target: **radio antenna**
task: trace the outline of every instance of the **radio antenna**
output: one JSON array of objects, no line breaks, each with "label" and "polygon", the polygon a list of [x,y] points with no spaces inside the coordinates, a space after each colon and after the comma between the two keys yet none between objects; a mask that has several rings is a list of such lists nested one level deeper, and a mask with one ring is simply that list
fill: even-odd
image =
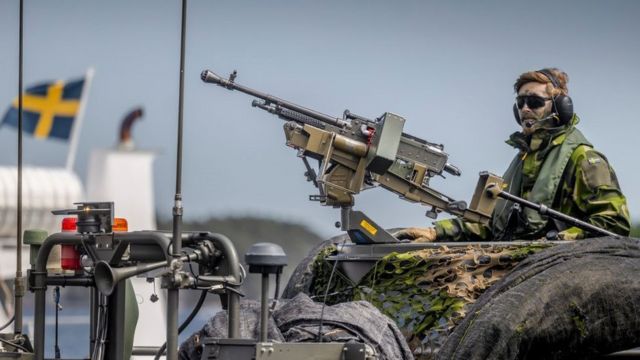
[{"label": "radio antenna", "polygon": [[17,170],[18,174],[17,187],[17,215],[16,268],[16,276],[14,284],[15,305],[14,306],[14,331],[17,336],[21,336],[23,324],[23,298],[25,291],[25,282],[22,273],[22,182],[23,138],[23,42],[23,17],[24,19],[23,9],[24,1],[20,0],[19,7],[19,62],[18,85],[18,165]]},{"label": "radio antenna", "polygon": [[[176,190],[174,199],[173,214],[173,231],[172,258],[169,265],[171,269],[172,263],[180,265],[177,259],[181,256],[182,246],[182,218],[183,212],[181,186],[182,165],[183,115],[184,91],[184,80],[186,24],[187,0],[182,0],[181,36],[180,55],[180,70],[179,93],[178,120],[177,143],[176,178]],[[168,308],[167,331],[167,360],[177,360],[178,336],[178,327],[179,291],[176,284],[170,284],[168,291]],[[173,271],[181,270],[178,268]]]}]

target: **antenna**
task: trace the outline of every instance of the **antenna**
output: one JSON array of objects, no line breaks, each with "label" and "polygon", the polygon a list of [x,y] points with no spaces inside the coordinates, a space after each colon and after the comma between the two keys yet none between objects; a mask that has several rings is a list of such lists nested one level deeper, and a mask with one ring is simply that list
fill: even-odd
[{"label": "antenna", "polygon": [[[181,38],[180,59],[179,103],[178,114],[177,150],[176,173],[176,190],[174,199],[173,216],[173,221],[172,260],[169,260],[169,267],[175,271],[180,271],[181,265],[178,259],[180,258],[182,249],[182,217],[183,213],[181,187],[182,163],[183,114],[184,92],[184,69],[186,26],[187,0],[182,0]],[[168,292],[167,345],[167,360],[177,360],[178,336],[178,320],[179,298],[178,287],[174,284],[170,284]]]},{"label": "antenna", "polygon": [[24,1],[20,0],[19,11],[19,64],[18,97],[18,166],[17,197],[17,223],[16,276],[14,286],[15,303],[14,316],[14,331],[16,335],[21,337],[23,324],[23,298],[25,291],[25,282],[22,273],[22,168],[23,146],[23,135],[22,131],[23,125],[23,16]]}]

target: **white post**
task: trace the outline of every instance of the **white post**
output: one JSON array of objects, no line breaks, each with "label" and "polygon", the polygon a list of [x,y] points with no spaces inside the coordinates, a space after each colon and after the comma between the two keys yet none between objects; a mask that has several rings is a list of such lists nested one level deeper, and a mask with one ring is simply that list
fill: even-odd
[{"label": "white post", "polygon": [[75,161],[80,130],[85,113],[86,105],[92,82],[95,71],[93,67],[90,67],[86,73],[78,111],[73,125],[66,165],[66,169],[69,171],[73,171],[73,167]]}]

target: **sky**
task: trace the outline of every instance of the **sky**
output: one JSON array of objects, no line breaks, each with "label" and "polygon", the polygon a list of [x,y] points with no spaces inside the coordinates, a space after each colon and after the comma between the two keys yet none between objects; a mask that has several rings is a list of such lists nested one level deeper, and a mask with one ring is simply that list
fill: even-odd
[{"label": "sky", "polygon": [[[640,126],[636,105],[640,103],[640,21],[640,1],[623,1],[370,1],[229,1],[189,0],[188,5],[185,80],[183,191],[186,220],[217,216],[250,214],[304,223],[324,236],[335,234],[340,211],[307,201],[315,189],[305,181],[303,164],[285,144],[281,119],[251,107],[251,97],[202,82],[198,75],[207,68],[224,76],[237,69],[236,82],[338,117],[345,109],[372,118],[388,111],[406,118],[405,132],[445,145],[450,162],[463,170],[462,177],[433,178],[431,186],[455,198],[470,201],[479,171],[504,172],[515,151],[503,142],[517,128],[511,111],[514,99],[512,84],[521,72],[550,66],[559,67],[570,75],[569,89],[584,133],[597,149],[607,156],[628,199],[632,218],[640,220],[640,174],[637,145]],[[144,106],[145,116],[132,130],[137,148],[155,151],[155,197],[159,215],[170,216],[175,185],[180,35],[180,1],[174,0],[101,1],[97,0],[25,0],[24,85],[51,79],[72,79],[82,76],[89,66],[95,69],[74,170],[84,179],[91,150],[115,146],[120,119],[135,106]],[[404,201],[379,187],[356,196],[356,207],[385,227],[429,225],[425,207]],[[0,0],[0,107],[8,106],[17,93],[18,73],[18,0]],[[25,164],[64,166],[68,149],[66,142],[25,139]],[[16,164],[16,131],[0,127],[0,164]]]}]

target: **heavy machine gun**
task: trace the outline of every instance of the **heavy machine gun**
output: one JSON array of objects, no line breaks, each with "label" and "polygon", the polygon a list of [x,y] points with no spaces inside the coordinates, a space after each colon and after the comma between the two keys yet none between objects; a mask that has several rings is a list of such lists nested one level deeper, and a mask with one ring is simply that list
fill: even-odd
[{"label": "heavy machine gun", "polygon": [[[405,119],[388,111],[375,119],[368,119],[345,110],[342,118],[336,118],[322,113],[255,90],[236,83],[235,79],[238,73],[234,71],[227,80],[208,70],[204,70],[201,75],[203,81],[248,94],[261,100],[253,100],[252,105],[275,115],[286,121],[284,128],[287,145],[297,150],[305,165],[307,179],[318,188],[319,194],[309,196],[323,205],[341,208],[341,229],[349,234],[352,241],[359,244],[382,243],[391,243],[399,241],[361,212],[353,210],[355,195],[368,188],[378,186],[397,194],[403,199],[431,207],[426,214],[429,218],[436,218],[439,212],[446,212],[475,222],[488,223],[493,207],[474,199],[470,207],[463,201],[458,201],[430,187],[430,179],[445,172],[457,176],[461,174],[460,170],[449,163],[443,145],[433,143],[403,132]],[[318,173],[311,167],[307,158],[317,159],[319,163]]]}]

